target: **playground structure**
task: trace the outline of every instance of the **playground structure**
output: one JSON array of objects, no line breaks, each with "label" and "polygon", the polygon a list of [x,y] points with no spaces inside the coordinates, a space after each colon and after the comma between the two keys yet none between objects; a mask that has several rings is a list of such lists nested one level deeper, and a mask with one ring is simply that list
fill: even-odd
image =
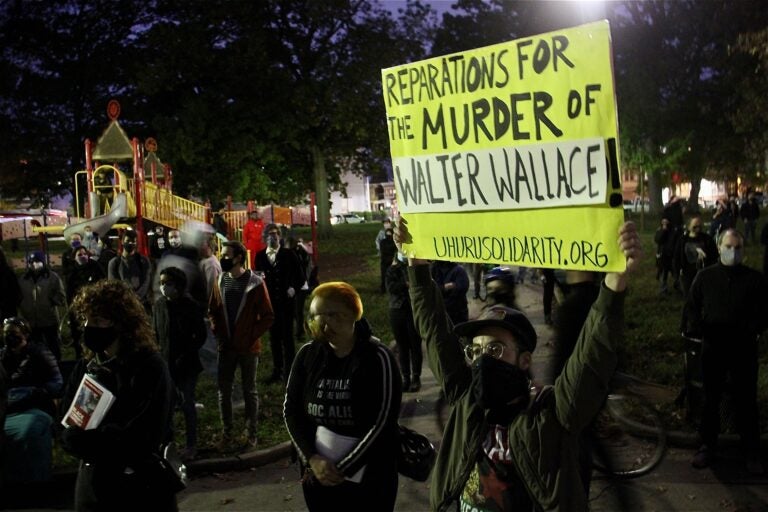
[{"label": "playground structure", "polygon": [[[183,229],[188,225],[194,226],[211,225],[211,208],[209,203],[203,204],[174,195],[172,190],[173,176],[170,165],[162,163],[157,154],[157,142],[152,138],[147,138],[142,146],[136,137],[130,139],[119,123],[120,104],[112,99],[106,107],[110,123],[94,145],[89,139],[84,140],[86,169],[75,173],[75,211],[77,219],[68,225],[36,226],[32,230],[43,238],[47,235],[63,235],[66,240],[74,233],[83,233],[85,226],[103,236],[113,229],[135,228],[137,235],[137,250],[147,256],[149,252],[147,233],[148,222],[164,226],[168,229]],[[263,221],[287,226],[298,225],[312,226],[313,242],[316,247],[313,206],[284,207],[273,205],[258,207],[250,200],[245,210],[233,210],[230,197],[223,216],[228,225],[227,239],[242,240],[242,229],[251,211],[258,211]],[[81,197],[79,180],[85,174],[87,189]]]}]

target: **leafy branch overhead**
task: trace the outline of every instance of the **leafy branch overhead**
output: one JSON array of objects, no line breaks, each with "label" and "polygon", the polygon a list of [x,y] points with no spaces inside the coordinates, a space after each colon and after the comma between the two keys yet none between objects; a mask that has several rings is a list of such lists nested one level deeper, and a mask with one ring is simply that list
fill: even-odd
[{"label": "leafy branch overhead", "polygon": [[[398,5],[374,0],[290,0],[181,2],[158,0],[134,5],[119,1],[52,0],[44,2],[1,2],[0,11],[0,196],[45,196],[72,189],[74,172],[84,167],[83,139],[96,139],[107,124],[104,108],[111,97],[122,102],[121,123],[131,136],[157,138],[160,158],[173,167],[176,192],[217,202],[230,193],[236,198],[287,203],[301,201],[309,190],[317,191],[321,226],[330,227],[327,212],[328,188],[340,186],[339,173],[346,168],[385,178],[389,150],[379,70],[436,55],[465,50],[603,18],[611,20],[623,157],[627,167],[642,165],[659,193],[674,173],[695,181],[707,175],[754,180],[768,142],[768,101],[766,97],[766,32],[768,13],[761,1],[691,0],[599,3],[462,0],[437,4],[411,0]],[[593,13],[588,4],[601,4]]]}]

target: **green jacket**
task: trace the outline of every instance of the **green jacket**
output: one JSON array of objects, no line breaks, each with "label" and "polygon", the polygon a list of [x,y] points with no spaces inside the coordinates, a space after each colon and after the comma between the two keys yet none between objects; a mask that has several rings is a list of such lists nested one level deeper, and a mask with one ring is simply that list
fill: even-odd
[{"label": "green jacket", "polygon": [[[580,476],[577,456],[580,431],[595,417],[607,395],[608,385],[616,366],[616,357],[613,347],[622,337],[624,293],[614,293],[602,284],[601,292],[588,317],[573,353],[554,385],[554,391],[535,398],[526,413],[518,415],[509,426],[509,444],[517,471],[534,503],[542,510],[578,511],[587,509],[587,499]],[[471,390],[471,371],[465,361],[461,343],[454,334],[443,305],[440,291],[431,280],[427,264],[410,268],[411,298],[416,326],[427,345],[427,356],[432,371],[453,408],[443,438],[432,477],[430,502],[433,510],[446,511],[460,495],[475,463],[488,427],[484,411],[474,403]]]}]

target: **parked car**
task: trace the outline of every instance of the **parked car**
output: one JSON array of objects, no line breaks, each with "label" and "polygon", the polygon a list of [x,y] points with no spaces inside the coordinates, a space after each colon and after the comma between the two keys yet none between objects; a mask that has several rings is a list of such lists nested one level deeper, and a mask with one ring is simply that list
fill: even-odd
[{"label": "parked car", "polygon": [[331,219],[333,224],[345,224],[343,223],[351,224],[355,224],[364,223],[365,219],[355,214],[348,213],[346,214],[336,215]]},{"label": "parked car", "polygon": [[648,198],[643,201],[638,197],[632,200],[630,199],[625,199],[623,202],[623,207],[626,212],[634,213],[638,213],[642,210],[646,213],[650,211],[650,206]]}]

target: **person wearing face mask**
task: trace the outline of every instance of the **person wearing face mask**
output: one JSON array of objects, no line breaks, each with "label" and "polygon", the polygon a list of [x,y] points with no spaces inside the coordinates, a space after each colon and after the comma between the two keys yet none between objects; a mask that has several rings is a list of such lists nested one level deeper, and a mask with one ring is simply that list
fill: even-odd
[{"label": "person wearing face mask", "polygon": [[61,258],[62,272],[62,277],[66,282],[71,272],[76,266],[75,258],[74,254],[77,248],[83,245],[82,237],[81,233],[77,232],[71,234],[69,240],[69,246],[64,251]]},{"label": "person wearing face mask", "polygon": [[160,259],[169,247],[168,238],[164,226],[158,225],[152,230],[148,232],[148,244],[151,258],[154,260]]},{"label": "person wearing face mask", "polygon": [[256,255],[255,269],[263,273],[274,312],[274,321],[270,329],[270,344],[273,361],[273,371],[267,383],[286,382],[295,354],[294,323],[296,294],[304,285],[307,279],[294,251],[280,246],[281,235],[280,228],[274,224],[270,224],[265,228],[267,247]]},{"label": "person wearing face mask", "polygon": [[198,304],[206,304],[210,295],[206,293],[206,287],[205,276],[201,273],[199,265],[199,247],[191,247],[184,242],[184,236],[189,237],[189,234],[183,236],[180,230],[173,229],[168,232],[168,249],[163,253],[161,259],[156,263],[153,289],[154,293],[153,298],[158,300],[161,296],[159,285],[159,276],[164,268],[171,267],[177,267],[185,273],[187,286],[185,293],[189,293]]},{"label": "person wearing face mask", "polygon": [[417,392],[421,390],[421,383],[420,379],[423,361],[422,340],[415,328],[408,289],[409,285],[407,271],[407,259],[404,254],[397,252],[386,272],[386,287],[389,299],[389,311],[390,325],[397,345],[404,392]]},{"label": "person wearing face mask", "polygon": [[378,233],[375,240],[375,244],[377,252],[380,252],[380,244],[382,240],[386,237],[386,231],[392,228],[392,224],[391,219],[385,218],[382,222],[382,227]]},{"label": "person wearing face mask", "polygon": [[763,474],[763,468],[760,453],[757,395],[758,362],[757,339],[768,326],[768,288],[763,274],[743,264],[744,244],[742,235],[736,230],[730,229],[723,232],[718,245],[720,259],[718,263],[699,272],[693,282],[688,298],[688,331],[702,339],[702,374],[704,402],[699,432],[703,443],[691,462],[694,468],[708,467],[715,460],[720,427],[719,410],[725,382],[730,379],[730,388],[736,414],[736,423],[746,460],[746,469],[752,474]]},{"label": "person wearing face mask", "polygon": [[397,249],[393,239],[393,230],[390,228],[385,230],[385,236],[379,243],[380,269],[380,293],[386,293],[386,274],[394,259],[397,253]]},{"label": "person wearing face mask", "polygon": [[81,245],[87,249],[91,255],[96,255],[99,249],[98,246],[98,234],[93,232],[92,227],[88,225],[84,227],[83,236],[81,241]]},{"label": "person wearing face mask", "polygon": [[105,275],[107,275],[109,263],[117,255],[116,251],[112,247],[112,241],[108,235],[100,236],[98,243],[100,252],[97,260]]},{"label": "person wearing face mask", "polygon": [[153,304],[153,326],[160,350],[169,367],[171,377],[181,396],[181,407],[185,421],[186,445],[181,455],[183,460],[191,460],[196,456],[197,425],[196,398],[195,393],[198,377],[203,368],[200,360],[199,351],[207,337],[203,310],[195,300],[186,292],[187,280],[185,273],[177,267],[167,267],[160,272],[160,287],[161,297]]},{"label": "person wearing face mask", "polygon": [[122,238],[123,243],[121,255],[113,258],[110,262],[108,268],[108,278],[111,280],[119,280],[128,283],[149,312],[149,303],[151,284],[150,273],[151,275],[151,265],[149,259],[137,251],[137,237],[135,231],[126,231]]},{"label": "person wearing face mask", "polygon": [[4,451],[2,469],[9,483],[26,483],[50,480],[51,474],[52,446],[51,427],[55,413],[55,399],[61,396],[63,381],[57,362],[52,353],[42,345],[31,341],[29,325],[18,316],[3,320],[3,337],[4,345],[0,350],[0,362],[8,380],[8,398],[4,428],[6,447]]},{"label": "person wearing face mask", "polygon": [[240,369],[247,428],[247,445],[251,448],[257,447],[258,407],[258,395],[256,384],[258,357],[261,351],[261,337],[274,322],[274,314],[269,293],[263,279],[259,275],[245,267],[247,252],[245,246],[239,242],[231,241],[224,244],[220,263],[222,272],[208,302],[208,316],[218,347],[217,377],[219,409],[223,428],[219,450],[230,451],[233,447],[232,394],[236,369]]},{"label": "person wearing face mask", "polygon": [[702,269],[713,264],[717,261],[717,247],[712,237],[703,231],[703,223],[700,215],[695,215],[690,218],[687,231],[678,239],[674,251],[673,271],[675,275],[679,276],[682,289],[683,296],[686,297],[695,276]]},{"label": "person wearing face mask", "polygon": [[[85,285],[99,281],[106,277],[101,267],[97,262],[90,258],[89,252],[85,246],[80,246],[75,253],[75,258],[76,266],[72,271],[69,278],[66,283],[66,293],[67,303],[72,304],[77,292]],[[71,308],[68,314],[69,326],[74,348],[78,359],[82,356],[81,337],[82,333],[80,327],[80,323],[75,316]]]},{"label": "person wearing face mask", "polygon": [[85,430],[72,426],[60,429],[61,444],[65,451],[80,459],[75,489],[75,511],[94,511],[177,510],[175,493],[159,484],[156,467],[162,445],[170,440],[174,390],[167,365],[158,350],[150,320],[138,298],[128,283],[115,280],[103,280],[83,287],[77,295],[73,304],[76,315],[83,323],[83,343],[87,349],[83,357],[75,366],[67,383],[59,411],[61,418],[65,415],[86,372],[115,395],[115,401],[97,428]]},{"label": "person wearing face mask", "polygon": [[482,307],[486,308],[496,305],[503,305],[514,309],[518,309],[516,302],[516,291],[517,277],[511,268],[498,266],[500,267],[495,267],[484,274],[483,278],[486,289],[486,304]]},{"label": "person wearing face mask", "polygon": [[31,339],[36,342],[43,343],[54,355],[57,361],[61,359],[61,342],[58,329],[60,318],[58,307],[67,305],[64,287],[58,275],[47,266],[45,253],[36,250],[29,258],[29,265],[27,270],[19,280],[19,284],[22,294],[22,300],[19,307],[20,314],[29,324],[31,328]]},{"label": "person wearing face mask", "polygon": [[[335,510],[374,510],[380,512],[393,510],[398,489],[397,454],[399,449],[397,417],[399,413],[402,393],[394,356],[372,333],[369,325],[363,317],[363,304],[355,288],[345,282],[327,282],[314,289],[310,298],[307,331],[312,340],[300,348],[290,373],[285,396],[284,411],[285,422],[300,463],[303,493],[308,510],[320,512]],[[344,440],[346,447],[323,451],[324,440]]]},{"label": "person wearing face mask", "polygon": [[[639,236],[633,223],[627,222],[619,230],[619,249],[626,259],[626,271],[606,274],[598,297],[584,325],[573,353],[556,383],[533,396],[529,392],[531,358],[537,342],[536,332],[524,313],[506,306],[497,305],[486,308],[477,319],[459,324],[452,331],[440,289],[430,278],[428,262],[420,259],[409,259],[410,293],[417,327],[426,342],[430,366],[453,408],[431,477],[429,509],[440,511],[455,509],[457,500],[462,510],[556,510],[583,511],[588,509],[588,496],[579,474],[578,455],[579,434],[597,413],[607,393],[609,381],[615,370],[617,358],[614,347],[621,341],[623,328],[623,305],[629,274],[638,268],[642,254]],[[396,243],[412,242],[405,220],[400,219],[395,235]],[[463,350],[460,338],[468,340]]]}]

